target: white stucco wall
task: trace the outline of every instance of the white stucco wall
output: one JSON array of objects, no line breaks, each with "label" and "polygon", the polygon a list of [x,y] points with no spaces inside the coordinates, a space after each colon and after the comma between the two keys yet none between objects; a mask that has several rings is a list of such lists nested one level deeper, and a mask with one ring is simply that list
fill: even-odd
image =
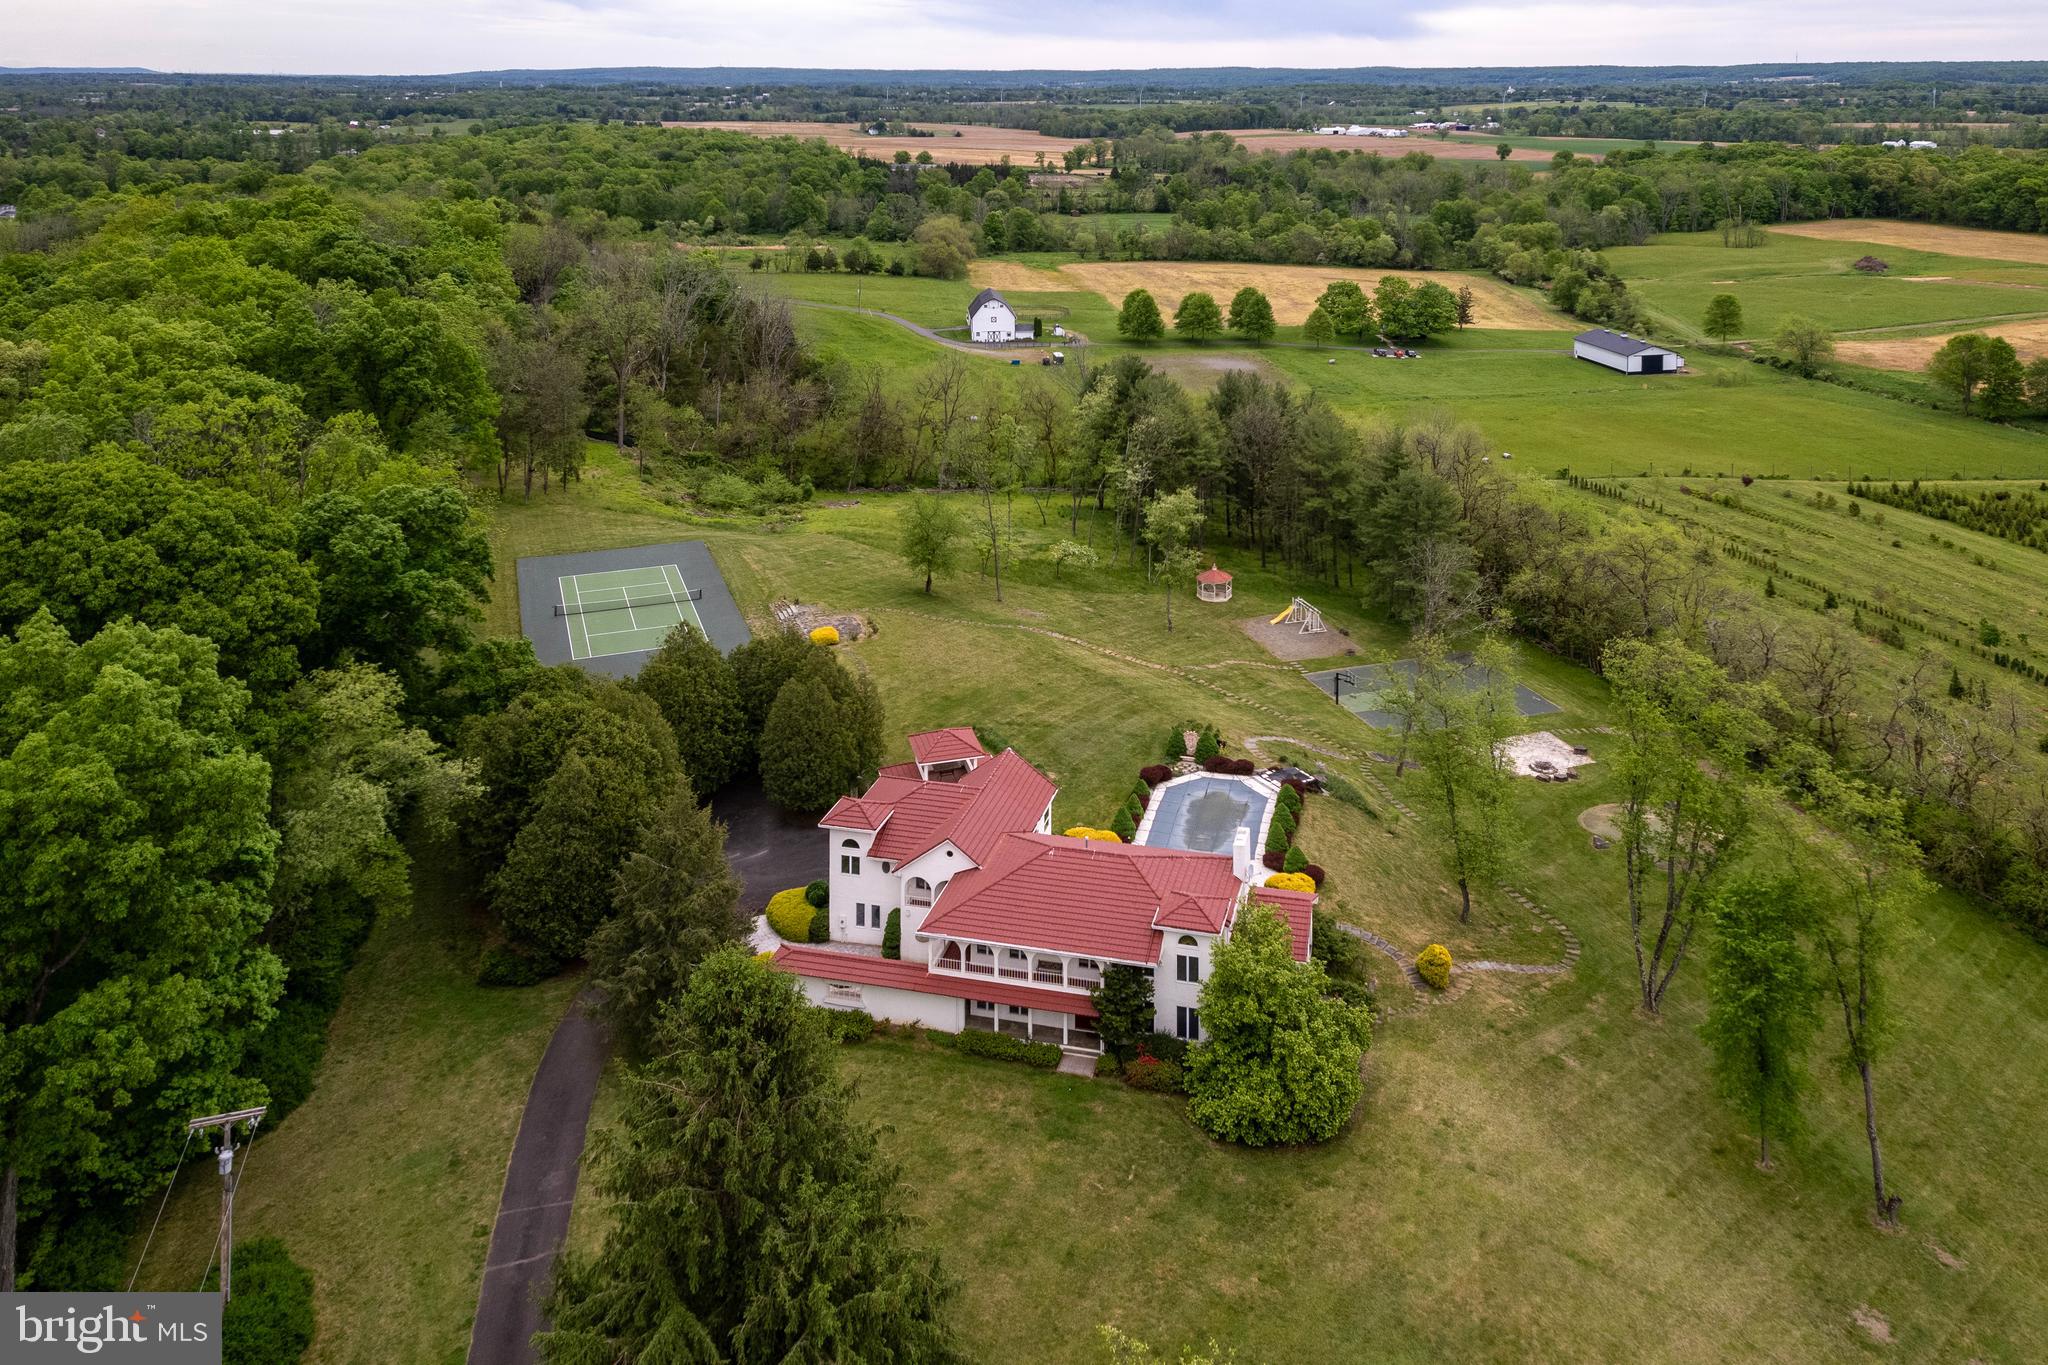
[{"label": "white stucco wall", "polygon": [[[881,862],[866,855],[875,835],[863,832],[827,830],[829,853],[828,887],[832,936],[838,940],[878,944],[882,942],[887,910],[899,905],[897,876],[881,872]],[[883,912],[882,923],[869,927],[855,926],[855,907],[857,903],[879,905]],[[856,854],[860,857],[860,874],[850,875],[840,871],[842,856]],[[853,840],[855,848],[844,847],[847,840]]]},{"label": "white stucco wall", "polygon": [[[1196,943],[1192,948],[1179,942],[1184,931],[1163,930],[1161,957],[1154,974],[1155,1030],[1171,1035],[1176,1032],[1176,1008],[1182,1006],[1199,1008],[1202,983],[1207,981],[1212,968],[1211,955],[1215,937],[1204,934],[1190,934]],[[1194,955],[1200,963],[1201,982],[1187,983],[1176,979],[1176,958],[1181,955]]]},{"label": "white stucco wall", "polygon": [[798,978],[805,995],[812,1003],[840,1008],[861,1008],[876,1019],[899,1024],[911,1024],[951,1032],[959,1032],[964,1028],[965,1002],[959,999],[873,985],[852,985],[850,990],[859,992],[860,1000],[857,1006],[843,997],[847,991],[835,992],[829,980],[805,976]]}]

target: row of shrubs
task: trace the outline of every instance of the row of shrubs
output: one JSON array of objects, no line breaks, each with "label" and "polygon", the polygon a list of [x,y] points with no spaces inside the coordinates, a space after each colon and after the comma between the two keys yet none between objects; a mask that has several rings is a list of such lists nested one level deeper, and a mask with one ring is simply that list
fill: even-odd
[{"label": "row of shrubs", "polygon": [[1115,1076],[1132,1088],[1157,1093],[1186,1094],[1186,1067],[1188,1043],[1169,1034],[1154,1032],[1144,1036],[1138,1043],[1135,1056],[1121,1064],[1114,1056],[1106,1054],[1097,1060],[1096,1071],[1097,1076]]},{"label": "row of shrubs", "polygon": [[1184,735],[1191,730],[1199,736],[1192,756],[1198,764],[1204,764],[1216,757],[1224,746],[1219,732],[1214,725],[1183,721],[1176,725],[1168,734],[1163,752],[1168,765],[1176,763],[1188,756]]},{"label": "row of shrubs", "polygon": [[954,1033],[911,1026],[894,1026],[875,1019],[866,1011],[820,1008],[828,1034],[836,1042],[852,1044],[862,1043],[878,1035],[922,1036],[927,1041],[965,1055],[1018,1062],[1048,1071],[1057,1067],[1063,1052],[1056,1044],[1028,1041],[1008,1034],[975,1030]]}]

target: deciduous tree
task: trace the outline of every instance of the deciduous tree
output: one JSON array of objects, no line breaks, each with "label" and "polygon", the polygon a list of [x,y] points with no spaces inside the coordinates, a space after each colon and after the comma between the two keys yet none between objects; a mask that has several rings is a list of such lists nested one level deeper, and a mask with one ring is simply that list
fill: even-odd
[{"label": "deciduous tree", "polygon": [[1725,343],[1733,335],[1741,331],[1743,324],[1743,314],[1739,300],[1734,295],[1725,293],[1714,296],[1710,301],[1703,317],[1703,330]]},{"label": "deciduous tree", "polygon": [[1834,357],[1835,348],[1832,334],[1811,319],[1793,318],[1785,321],[1774,336],[1774,351],[1799,374],[1810,377]]},{"label": "deciduous tree", "polygon": [[750,748],[743,705],[728,660],[692,623],[678,624],[644,665],[631,684],[654,700],[675,736],[678,752],[693,789],[707,796],[720,790],[741,769]]},{"label": "deciduous tree", "polygon": [[1249,285],[1240,289],[1232,298],[1229,310],[1228,329],[1249,342],[1259,344],[1271,339],[1276,329],[1274,314],[1269,300],[1259,289]]},{"label": "deciduous tree", "polygon": [[1174,327],[1176,334],[1184,339],[1197,342],[1208,341],[1219,335],[1223,327],[1223,315],[1213,296],[1204,292],[1193,292],[1183,297],[1175,314]]},{"label": "deciduous tree", "polygon": [[1120,308],[1117,325],[1119,335],[1130,341],[1148,341],[1160,338],[1164,331],[1162,316],[1155,300],[1148,290],[1136,289],[1126,295]]},{"label": "deciduous tree", "polygon": [[1717,889],[1706,910],[1711,923],[1707,973],[1708,1013],[1701,1032],[1710,1047],[1717,1090],[1758,1126],[1760,1167],[1770,1168],[1770,1139],[1792,1136],[1801,1127],[1799,1104],[1808,1087],[1806,1060],[1816,1026],[1816,984],[1801,937],[1814,918],[1814,897],[1799,877],[1747,876],[1730,879]]}]

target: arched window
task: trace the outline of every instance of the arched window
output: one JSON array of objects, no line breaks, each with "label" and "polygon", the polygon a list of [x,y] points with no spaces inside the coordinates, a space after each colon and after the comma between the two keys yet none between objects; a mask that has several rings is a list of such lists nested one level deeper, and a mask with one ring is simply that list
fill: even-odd
[{"label": "arched window", "polygon": [[850,853],[841,852],[839,869],[842,874],[857,876],[861,872],[859,851],[860,846],[857,840],[849,838],[842,841],[842,849],[856,850]]},{"label": "arched window", "polygon": [[852,848],[857,849],[859,845],[858,841],[852,838],[848,838],[842,841],[841,848]]},{"label": "arched window", "polygon": [[1182,934],[1177,940],[1179,945],[1192,947],[1197,946],[1197,941],[1192,935]]},{"label": "arched window", "polygon": [[[1179,951],[1176,955],[1176,980],[1189,984],[1199,983],[1201,979],[1200,958],[1197,953]],[[1196,940],[1190,935],[1182,934],[1177,943],[1184,948],[1194,949],[1198,947]]]},{"label": "arched window", "polygon": [[929,907],[932,903],[932,887],[923,877],[912,877],[909,883],[906,899],[908,904],[920,907]]}]

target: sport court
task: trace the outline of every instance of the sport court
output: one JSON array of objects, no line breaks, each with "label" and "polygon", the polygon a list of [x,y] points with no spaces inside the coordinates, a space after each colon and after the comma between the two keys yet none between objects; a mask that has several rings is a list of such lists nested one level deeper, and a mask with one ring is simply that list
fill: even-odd
[{"label": "sport court", "polygon": [[704,627],[694,603],[703,597],[703,589],[690,587],[676,564],[664,564],[649,568],[631,568],[560,576],[560,596],[554,611],[565,619],[572,660],[578,661],[657,648],[675,626],[686,621],[702,633]]},{"label": "sport court", "polygon": [[521,626],[541,664],[572,663],[588,671],[618,678],[632,678],[680,622],[696,626],[714,646],[726,654],[753,638],[713,556],[703,541],[682,541],[519,559],[517,569]]},{"label": "sport court", "polygon": [[[1365,723],[1379,729],[1396,729],[1401,719],[1385,702],[1386,694],[1396,675],[1411,682],[1420,670],[1416,660],[1405,659],[1386,664],[1363,665],[1303,675],[1307,679]],[[1520,716],[1528,717],[1559,712],[1563,708],[1518,682],[1513,689],[1515,705]],[[1491,684],[1490,672],[1475,662],[1470,654],[1454,654],[1449,661],[1464,665],[1463,682],[1467,690],[1477,690]]]}]

